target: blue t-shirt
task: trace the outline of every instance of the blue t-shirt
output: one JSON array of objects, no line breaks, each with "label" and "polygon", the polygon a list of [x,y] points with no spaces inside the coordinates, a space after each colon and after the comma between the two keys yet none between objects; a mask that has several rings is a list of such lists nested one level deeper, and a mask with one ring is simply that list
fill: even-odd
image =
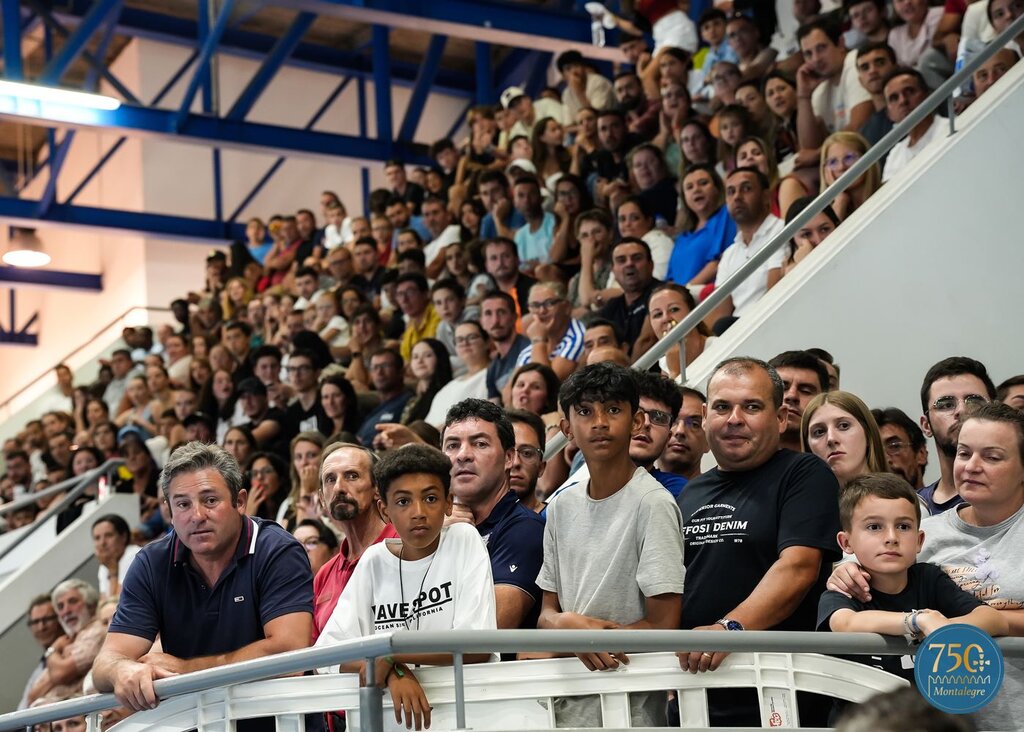
[{"label": "blue t-shirt", "polygon": [[129,634],[153,641],[159,635],[165,652],[184,659],[232,652],[265,638],[264,626],[277,617],[296,612],[313,613],[313,578],[308,558],[301,544],[275,522],[244,516],[234,558],[213,587],[206,587],[206,581],[190,564],[190,551],[174,532],[144,547],[129,567],[115,614],[108,632]]},{"label": "blue t-shirt", "polygon": [[529,224],[525,224],[516,229],[514,239],[517,247],[520,263],[535,261],[542,263],[549,263],[549,252],[553,243],[553,237],[557,218],[551,212],[544,212],[541,224],[536,231],[531,232]]},{"label": "blue t-shirt", "polygon": [[674,499],[678,497],[687,483],[687,479],[680,475],[654,468],[650,470],[651,475],[669,491]]},{"label": "blue t-shirt", "polygon": [[938,515],[966,501],[958,494],[954,494],[952,498],[943,503],[936,503],[934,500],[934,493],[938,485],[939,480],[918,490],[918,494],[923,501],[927,504],[930,515]]},{"label": "blue t-shirt", "polygon": [[[499,234],[492,214],[488,212],[481,221],[479,238],[483,240],[497,237]],[[505,227],[514,231],[526,224],[525,218],[517,210],[513,209],[507,221],[503,222]]]},{"label": "blue t-shirt", "polygon": [[514,492],[510,490],[495,506],[488,517],[476,527],[484,541],[490,557],[494,585],[512,585],[531,595],[534,600],[534,605],[524,618],[520,627],[526,629],[536,629],[543,594],[535,582],[543,563],[543,549],[544,519],[538,514],[524,507]]},{"label": "blue t-shirt", "polygon": [[250,254],[260,265],[264,264],[267,255],[272,247],[272,243],[266,243],[254,248],[249,245],[248,250]]},{"label": "blue t-shirt", "polygon": [[702,229],[696,231],[680,233],[676,238],[667,270],[666,280],[685,286],[711,261],[719,259],[724,251],[736,238],[736,225],[728,213],[727,208],[723,205],[708,221]]},{"label": "blue t-shirt", "polygon": [[412,391],[406,390],[389,400],[382,403],[364,419],[363,423],[356,435],[359,442],[365,446],[371,446],[377,433],[376,428],[377,424],[395,422],[399,421],[406,404],[413,395]]}]

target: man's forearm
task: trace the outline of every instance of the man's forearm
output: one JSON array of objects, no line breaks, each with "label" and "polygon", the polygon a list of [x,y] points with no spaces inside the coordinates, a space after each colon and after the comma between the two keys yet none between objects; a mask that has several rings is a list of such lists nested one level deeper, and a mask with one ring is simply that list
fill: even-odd
[{"label": "man's forearm", "polygon": [[821,564],[821,551],[815,551],[818,560],[812,561],[807,557],[797,558],[780,557],[772,566],[747,598],[727,616],[738,621],[747,629],[758,630],[771,628],[790,617],[817,579]]},{"label": "man's forearm", "polygon": [[232,652],[183,660],[183,673],[188,673],[259,658],[302,648],[308,646],[282,640],[267,638],[250,644]]},{"label": "man's forearm", "polygon": [[97,690],[101,692],[113,692],[118,664],[125,662],[129,662],[132,660],[122,655],[102,652],[96,657],[92,670],[93,678],[93,683]]}]

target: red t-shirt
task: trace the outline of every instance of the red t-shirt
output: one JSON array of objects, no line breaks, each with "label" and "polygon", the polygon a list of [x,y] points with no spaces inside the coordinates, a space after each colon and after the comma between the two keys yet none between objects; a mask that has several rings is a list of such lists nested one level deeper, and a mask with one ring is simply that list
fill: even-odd
[{"label": "red t-shirt", "polygon": [[[346,558],[348,547],[347,539],[342,543],[339,553],[320,569],[314,579],[314,612],[313,643],[315,643],[334,610],[343,590],[357,566],[358,558],[352,562]],[[398,534],[390,523],[386,525],[373,543],[378,543],[388,538],[397,538]]]},{"label": "red t-shirt", "polygon": [[679,10],[678,4],[677,0],[638,0],[634,5],[636,13],[644,17],[652,26],[668,14]]},{"label": "red t-shirt", "polygon": [[962,15],[966,13],[968,3],[967,0],[945,0],[944,12],[950,14],[955,14]]}]

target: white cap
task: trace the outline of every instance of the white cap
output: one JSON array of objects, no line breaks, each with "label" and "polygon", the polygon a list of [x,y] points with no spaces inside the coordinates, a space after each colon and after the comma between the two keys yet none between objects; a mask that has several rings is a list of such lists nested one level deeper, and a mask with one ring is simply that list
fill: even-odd
[{"label": "white cap", "polygon": [[500,101],[501,105],[504,109],[508,109],[514,100],[521,96],[525,96],[525,92],[519,87],[513,86],[505,89],[500,96]]}]

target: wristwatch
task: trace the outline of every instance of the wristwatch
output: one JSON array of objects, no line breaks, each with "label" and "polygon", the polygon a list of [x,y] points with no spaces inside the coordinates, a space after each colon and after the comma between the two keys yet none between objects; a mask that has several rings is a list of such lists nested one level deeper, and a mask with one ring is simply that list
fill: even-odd
[{"label": "wristwatch", "polygon": [[738,621],[727,618],[716,620],[716,624],[720,625],[725,629],[731,631],[740,631],[745,630],[744,626]]}]

